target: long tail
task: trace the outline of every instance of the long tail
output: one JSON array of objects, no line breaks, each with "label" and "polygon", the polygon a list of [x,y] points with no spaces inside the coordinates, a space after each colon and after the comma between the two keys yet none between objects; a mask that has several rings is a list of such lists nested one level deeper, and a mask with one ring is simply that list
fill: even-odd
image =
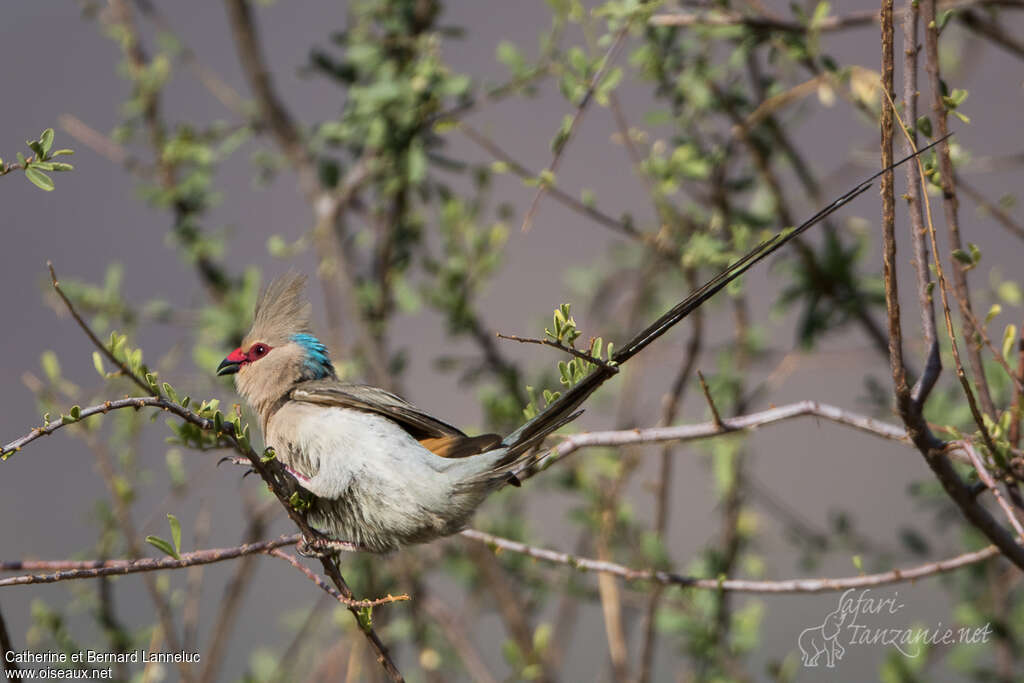
[{"label": "long tail", "polygon": [[564,393],[543,411],[504,439],[501,445],[509,450],[490,475],[501,478],[516,469],[519,459],[544,438],[579,415],[578,407],[605,382],[617,373],[617,367],[626,362],[750,268],[869,189],[878,177],[926,151],[949,137],[950,133],[874,174],[841,196],[794,229],[783,231],[764,241],[695,291],[620,348],[612,357],[613,366],[599,365],[580,382]]}]

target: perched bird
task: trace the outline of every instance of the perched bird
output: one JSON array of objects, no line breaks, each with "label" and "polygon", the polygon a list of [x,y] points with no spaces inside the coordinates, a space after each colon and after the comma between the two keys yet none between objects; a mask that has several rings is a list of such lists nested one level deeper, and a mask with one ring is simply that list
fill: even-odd
[{"label": "perched bird", "polygon": [[609,362],[597,362],[590,374],[546,407],[544,411],[504,438],[494,434],[471,436],[382,389],[339,381],[325,346],[312,334],[310,305],[303,299],[304,277],[292,275],[277,279],[266,288],[256,307],[253,325],[239,348],[231,352],[218,367],[218,375],[235,374],[236,388],[258,416],[265,444],[275,450],[277,459],[313,497],[307,520],[330,540],[313,544],[312,551],[361,550],[384,552],[459,532],[486,496],[516,478],[514,474],[531,461],[533,446],[577,416],[580,404],[626,362],[746,270],[866,190],[882,171],[861,183],[796,228],[765,241],[686,298],[616,351]]},{"label": "perched bird", "polygon": [[277,458],[300,485],[314,495],[307,517],[312,527],[338,542],[332,547],[382,552],[452,534],[462,529],[485,496],[515,478],[509,467],[543,438],[566,423],[564,415],[548,415],[505,439],[495,434],[468,436],[453,426],[422,411],[392,393],[376,387],[342,382],[337,377],[326,347],[312,334],[309,304],[303,299],[304,277],[291,274],[273,281],[261,296],[255,310],[253,325],[241,344],[218,367],[218,375],[234,374],[237,390],[257,415],[266,445],[273,448]]}]

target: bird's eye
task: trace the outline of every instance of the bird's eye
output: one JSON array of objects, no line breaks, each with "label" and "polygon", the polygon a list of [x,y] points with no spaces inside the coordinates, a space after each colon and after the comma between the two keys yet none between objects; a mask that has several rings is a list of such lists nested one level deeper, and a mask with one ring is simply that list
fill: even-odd
[{"label": "bird's eye", "polygon": [[254,359],[259,359],[266,355],[270,351],[269,347],[263,344],[255,344],[251,347],[249,355]]}]

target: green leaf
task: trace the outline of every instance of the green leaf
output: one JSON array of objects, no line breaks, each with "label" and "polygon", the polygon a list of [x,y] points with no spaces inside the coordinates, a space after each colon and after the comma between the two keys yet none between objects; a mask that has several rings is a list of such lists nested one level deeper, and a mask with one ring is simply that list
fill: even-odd
[{"label": "green leaf", "polygon": [[167,517],[170,525],[175,552],[175,557],[177,557],[180,552],[181,542],[181,528],[179,520],[172,514],[168,513]]},{"label": "green leaf", "polygon": [[60,162],[47,162],[49,169],[55,172],[64,172],[73,170],[75,168],[72,164]]},{"label": "green leaf", "polygon": [[51,128],[47,128],[42,133],[39,140],[42,150],[41,156],[46,157],[49,153],[54,141],[54,130]]},{"label": "green leaf", "polygon": [[1002,312],[1002,307],[997,303],[991,306],[985,320],[986,325]]},{"label": "green leaf", "polygon": [[162,385],[163,392],[172,402],[177,403],[179,402],[178,396],[172,386],[169,383],[165,382]]},{"label": "green leaf", "polygon": [[1014,343],[1017,337],[1017,329],[1014,324],[1010,324],[1005,328],[1002,345],[1002,354],[1005,359],[1009,360],[1013,349]]},{"label": "green leaf", "polygon": [[74,150],[70,149],[60,149],[55,151],[51,154],[51,158],[61,156],[66,156],[74,154]]},{"label": "green leaf", "polygon": [[50,177],[32,167],[25,168],[25,175],[28,180],[44,191],[52,191],[54,188],[54,183]]},{"label": "green leaf", "polygon": [[931,138],[933,131],[931,122],[929,116],[922,116],[917,119],[916,126],[919,132],[926,137]]},{"label": "green leaf", "polygon": [[175,559],[181,559],[173,546],[166,540],[156,536],[148,535],[145,539],[147,543]]}]

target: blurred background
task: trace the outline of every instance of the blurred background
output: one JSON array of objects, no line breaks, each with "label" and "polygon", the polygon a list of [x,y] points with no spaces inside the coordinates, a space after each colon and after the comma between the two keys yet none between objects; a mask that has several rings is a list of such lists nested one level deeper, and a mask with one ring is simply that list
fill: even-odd
[{"label": "blurred background", "polygon": [[[132,392],[129,383],[96,375],[90,344],[49,289],[47,259],[104,341],[116,329],[180,395],[236,403],[233,387],[213,372],[246,329],[259,285],[290,268],[309,273],[318,329],[348,378],[383,385],[466,431],[506,430],[521,422],[526,404],[560,388],[557,350],[496,339],[495,332],[541,338],[555,308],[570,302],[581,340],[624,341],[762,237],[805,218],[878,168],[880,40],[871,2],[665,4],[652,11],[639,3],[409,1],[83,2],[5,4],[0,13],[6,67],[0,75],[0,155],[8,165],[48,126],[75,170],[52,174],[55,189],[43,192],[16,169],[0,180],[2,214],[0,443],[70,409]],[[677,445],[583,451],[481,506],[476,527],[543,547],[711,578],[841,577],[921,564],[982,547],[913,447],[804,417],[739,436]],[[836,608],[839,594],[732,595],[625,583],[526,560],[459,537],[385,556],[341,556],[341,570],[361,597],[407,592],[413,600],[374,609],[374,624],[408,680],[822,680],[822,670],[802,667],[796,638]],[[622,429],[711,419],[695,373],[701,370],[723,416],[811,399],[900,424],[893,410],[881,282],[881,202],[873,189],[805,238],[762,264],[636,359],[598,394],[570,430]],[[169,538],[167,513],[182,521],[182,550],[230,546],[295,530],[258,480],[217,461],[226,452],[173,445],[165,416],[124,411],[90,427],[66,428],[0,463],[0,560],[159,556],[143,539],[147,533]],[[1013,2],[941,3],[940,59],[954,139],[962,234],[983,254],[969,276],[978,317],[1000,305],[988,331],[998,347],[1008,323],[1020,323],[1019,131],[1024,92],[1020,6]],[[173,611],[181,640],[203,656],[194,680],[372,680],[381,676],[350,616],[282,561],[258,557],[151,576]],[[828,680],[1013,680],[1023,627],[1018,570],[994,560],[959,572],[876,589],[905,605],[876,626],[997,625],[988,644],[931,648],[914,658],[878,645],[849,646]],[[111,580],[5,587],[0,602],[14,649],[146,649],[154,642],[154,605],[141,574]],[[920,370],[924,359],[901,171],[897,173],[898,267],[908,365]],[[949,360],[926,414],[934,424],[973,430]],[[253,22],[268,81],[289,125],[269,117],[239,36],[239,7]],[[339,214],[325,221],[316,209],[353,179],[358,181]],[[114,671],[141,680],[175,680],[182,672],[169,666]],[[989,372],[998,405],[1010,405],[1012,385],[997,367]],[[657,27],[649,14],[727,19]],[[922,60],[919,111],[931,117],[931,87]],[[901,93],[903,45],[896,25],[897,93]],[[936,225],[945,248],[940,194],[932,193]]]}]

